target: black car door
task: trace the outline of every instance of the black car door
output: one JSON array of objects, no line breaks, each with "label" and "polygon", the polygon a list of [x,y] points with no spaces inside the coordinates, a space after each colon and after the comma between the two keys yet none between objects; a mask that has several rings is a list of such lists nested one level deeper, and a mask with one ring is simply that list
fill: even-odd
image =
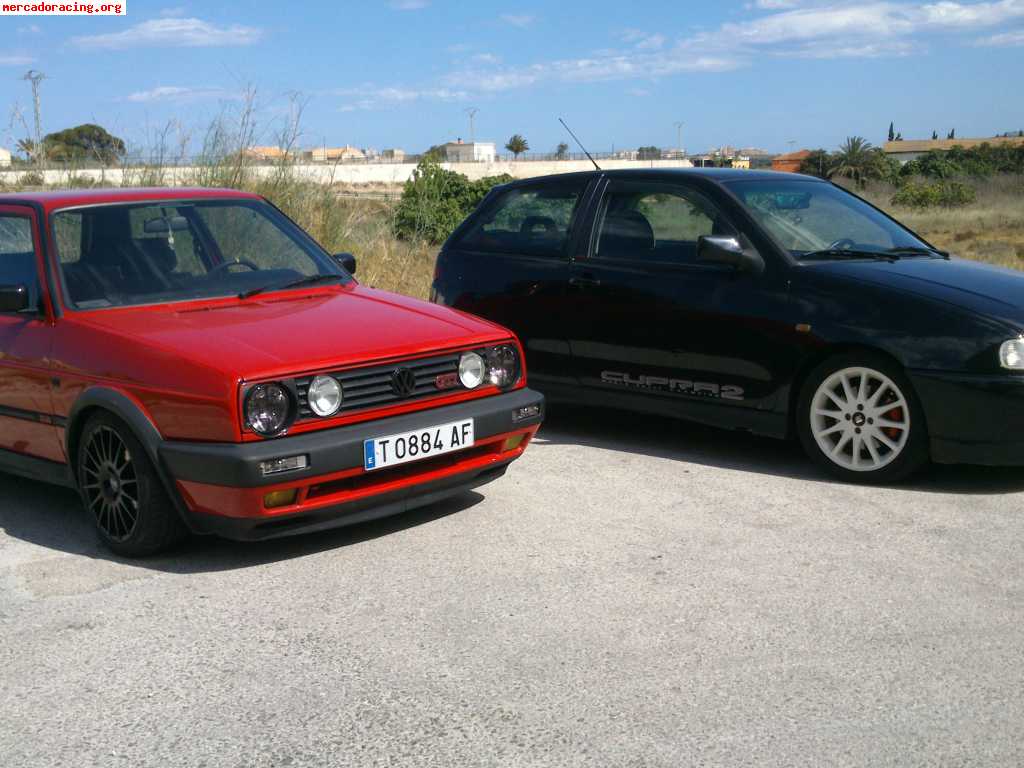
[{"label": "black car door", "polygon": [[565,303],[571,250],[577,239],[576,217],[591,177],[578,177],[512,185],[492,195],[445,247],[439,256],[434,285],[434,300],[504,325],[514,331],[523,343],[531,383],[549,394],[567,388],[574,392],[567,334],[567,308]]},{"label": "black car door", "polygon": [[711,190],[683,183],[611,178],[596,212],[588,258],[573,262],[569,302],[575,309],[570,343],[574,372],[592,401],[776,434],[784,431],[784,392],[796,360],[785,266],[767,258],[763,270],[742,271],[733,266],[698,261],[697,253],[700,236],[734,236],[749,245],[748,237]]}]

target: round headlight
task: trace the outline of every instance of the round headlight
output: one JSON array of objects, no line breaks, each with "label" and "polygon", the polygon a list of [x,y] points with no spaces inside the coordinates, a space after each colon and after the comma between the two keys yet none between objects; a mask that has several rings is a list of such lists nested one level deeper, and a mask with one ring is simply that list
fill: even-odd
[{"label": "round headlight", "polygon": [[337,380],[328,376],[316,376],[311,383],[308,392],[308,403],[311,410],[320,417],[327,417],[336,414],[342,405],[342,388]]},{"label": "round headlight", "polygon": [[278,434],[287,426],[291,410],[291,399],[287,391],[282,385],[275,383],[255,385],[248,393],[245,400],[245,412],[247,424],[257,433],[267,436]]},{"label": "round headlight", "polygon": [[488,350],[486,363],[487,367],[487,378],[490,383],[501,388],[506,388],[516,383],[519,378],[519,363],[518,354],[515,348],[509,345],[503,345]]},{"label": "round headlight", "polygon": [[459,365],[459,379],[463,386],[469,389],[473,389],[479,386],[483,382],[485,375],[485,366],[483,358],[475,352],[467,352],[462,355]]},{"label": "round headlight", "polygon": [[1024,371],[1024,338],[1019,338],[1003,343],[1000,350],[1000,362],[1003,367],[1010,370]]}]

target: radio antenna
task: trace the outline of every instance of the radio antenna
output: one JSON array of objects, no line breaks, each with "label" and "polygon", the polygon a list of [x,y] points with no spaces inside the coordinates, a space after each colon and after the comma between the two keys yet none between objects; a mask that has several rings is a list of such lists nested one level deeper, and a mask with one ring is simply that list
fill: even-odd
[{"label": "radio antenna", "polygon": [[559,121],[579,146],[580,148],[598,171],[602,170],[598,164],[583,145],[575,134],[569,127],[561,117]]}]

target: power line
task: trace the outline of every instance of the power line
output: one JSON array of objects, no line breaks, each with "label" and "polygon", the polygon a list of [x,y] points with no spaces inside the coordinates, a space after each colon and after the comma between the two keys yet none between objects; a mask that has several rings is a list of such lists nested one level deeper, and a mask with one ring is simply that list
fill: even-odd
[{"label": "power line", "polygon": [[22,79],[31,83],[33,96],[34,114],[34,131],[33,160],[37,159],[38,154],[41,150],[42,137],[41,120],[41,112],[39,88],[42,81],[46,79],[46,74],[33,70],[29,70]]},{"label": "power line", "polygon": [[469,116],[470,128],[470,143],[475,143],[475,117],[480,110],[474,107],[470,107],[463,111]]}]

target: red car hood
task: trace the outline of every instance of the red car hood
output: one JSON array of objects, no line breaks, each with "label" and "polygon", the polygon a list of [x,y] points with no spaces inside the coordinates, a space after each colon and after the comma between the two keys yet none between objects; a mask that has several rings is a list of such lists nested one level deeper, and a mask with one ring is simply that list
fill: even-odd
[{"label": "red car hood", "polygon": [[132,342],[143,343],[244,379],[276,377],[406,355],[417,355],[464,344],[470,345],[508,338],[512,333],[490,322],[429,303],[352,284],[288,296],[269,296],[237,302],[173,305],[97,311],[75,318],[84,323],[94,325]]}]

